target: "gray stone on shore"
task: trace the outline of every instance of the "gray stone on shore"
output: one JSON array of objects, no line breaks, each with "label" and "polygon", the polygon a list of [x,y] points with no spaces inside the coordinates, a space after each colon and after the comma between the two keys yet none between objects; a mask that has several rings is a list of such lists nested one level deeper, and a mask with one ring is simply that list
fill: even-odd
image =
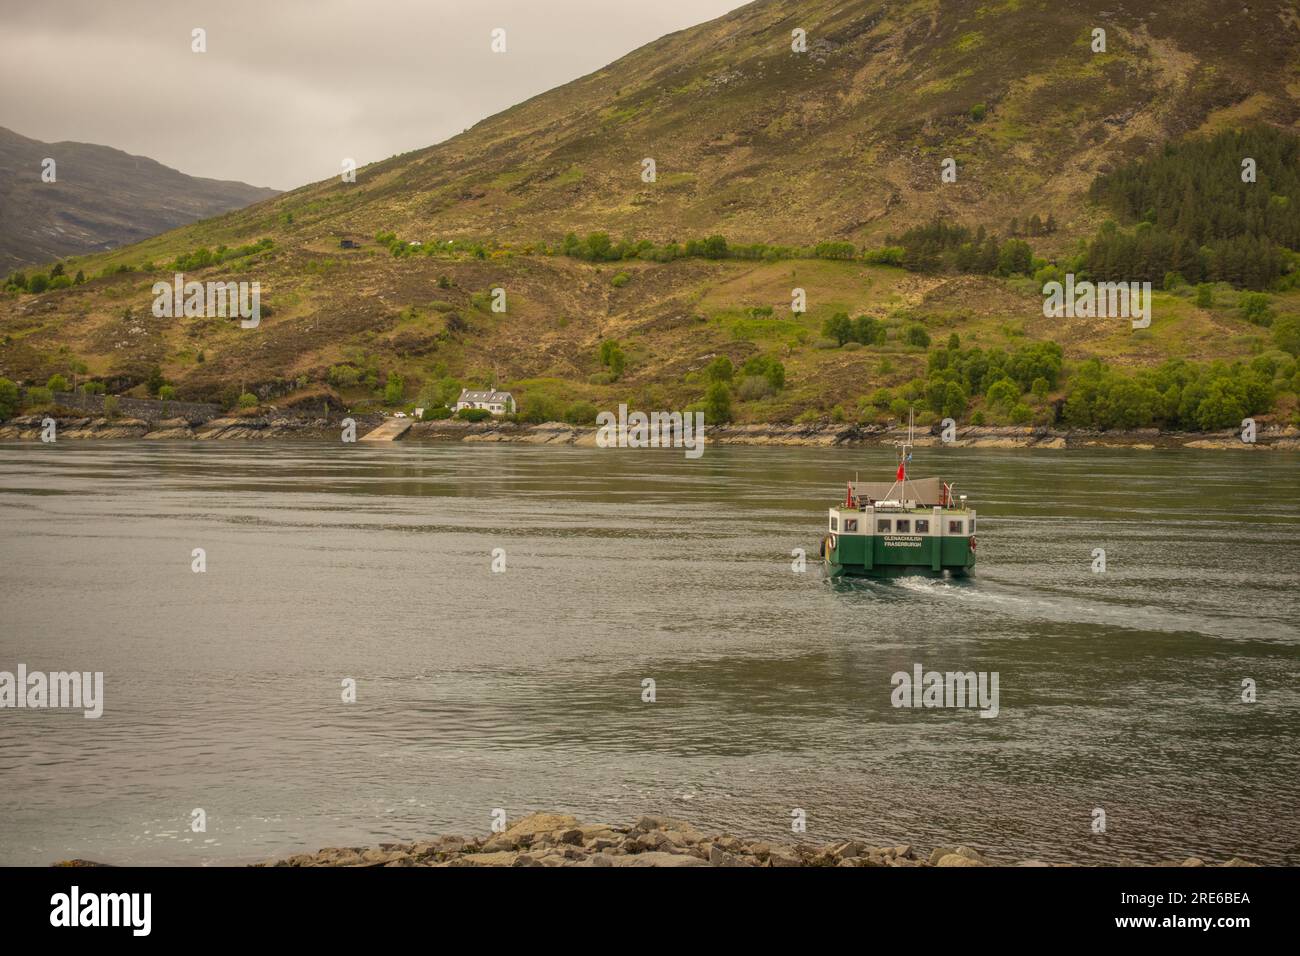
[{"label": "gray stone on shore", "polygon": [[620,867],[662,867],[707,866],[711,864],[692,855],[660,852],[648,852],[629,856],[614,858],[614,865]]}]

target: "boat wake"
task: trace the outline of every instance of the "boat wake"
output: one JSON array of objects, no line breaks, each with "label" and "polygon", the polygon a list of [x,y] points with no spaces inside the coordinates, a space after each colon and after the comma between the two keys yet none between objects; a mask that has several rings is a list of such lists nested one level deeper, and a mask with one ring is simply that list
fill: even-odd
[{"label": "boat wake", "polygon": [[1152,632],[1198,634],[1217,639],[1295,643],[1295,630],[1275,622],[1225,613],[1215,613],[1200,607],[1194,611],[1171,607],[1102,600],[1025,585],[980,578],[939,578],[920,575],[905,575],[885,578],[856,580],[853,585],[873,590],[877,598],[884,601],[915,601],[918,597],[936,603],[958,602],[975,613],[982,609],[1025,622],[1041,621],[1064,624],[1089,624],[1099,628]]}]

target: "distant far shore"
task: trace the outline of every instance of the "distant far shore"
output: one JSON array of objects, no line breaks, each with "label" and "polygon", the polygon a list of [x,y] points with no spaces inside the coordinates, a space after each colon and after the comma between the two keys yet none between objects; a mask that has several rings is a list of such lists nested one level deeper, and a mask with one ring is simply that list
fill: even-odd
[{"label": "distant far shore", "polygon": [[[119,418],[28,415],[0,423],[0,441],[41,441],[44,419],[54,418],[56,440],[216,440],[220,439],[340,441],[343,417],[317,418],[268,415],[218,417],[202,421],[183,418],[148,420],[126,417]],[[954,440],[947,443],[926,428],[918,432],[914,444],[921,447],[945,444],[958,448],[1028,448],[1051,449],[1122,448],[1148,449],[1179,448],[1256,451],[1267,450],[1300,451],[1300,428],[1260,424],[1255,443],[1244,442],[1237,431],[1193,432],[1167,432],[1152,428],[1123,431],[1054,428],[1035,426],[958,426]],[[707,426],[705,444],[792,447],[856,447],[891,446],[907,435],[905,427],[843,423],[784,424],[733,424]],[[514,422],[414,421],[400,440],[406,444],[450,441],[596,447],[597,428],[554,422],[531,424]],[[357,415],[355,419],[357,439],[390,418]]]}]

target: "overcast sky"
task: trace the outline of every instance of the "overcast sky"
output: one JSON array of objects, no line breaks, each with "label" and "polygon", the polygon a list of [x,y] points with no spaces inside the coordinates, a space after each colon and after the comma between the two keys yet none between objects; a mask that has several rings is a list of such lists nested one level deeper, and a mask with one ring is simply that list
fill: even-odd
[{"label": "overcast sky", "polygon": [[[587,73],[660,36],[708,20],[742,5],[745,0],[47,0],[35,3],[0,0],[0,125],[37,140],[92,142],[143,155],[190,174],[287,189],[338,174],[342,158],[353,157],[359,165],[440,141],[511,105]],[[206,29],[207,53],[191,53],[191,30]],[[491,53],[491,31],[506,29],[507,54]]]}]

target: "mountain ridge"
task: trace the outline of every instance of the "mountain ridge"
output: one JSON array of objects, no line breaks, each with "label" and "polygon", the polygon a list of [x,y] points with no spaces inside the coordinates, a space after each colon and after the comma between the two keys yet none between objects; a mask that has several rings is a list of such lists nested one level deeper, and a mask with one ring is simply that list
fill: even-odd
[{"label": "mountain ridge", "polygon": [[[0,126],[0,269],[10,269],[126,245],[180,226],[280,195],[278,190],[231,181],[191,176],[151,159],[108,146],[72,141],[46,143]],[[55,159],[53,183],[42,180],[44,159]]]}]

